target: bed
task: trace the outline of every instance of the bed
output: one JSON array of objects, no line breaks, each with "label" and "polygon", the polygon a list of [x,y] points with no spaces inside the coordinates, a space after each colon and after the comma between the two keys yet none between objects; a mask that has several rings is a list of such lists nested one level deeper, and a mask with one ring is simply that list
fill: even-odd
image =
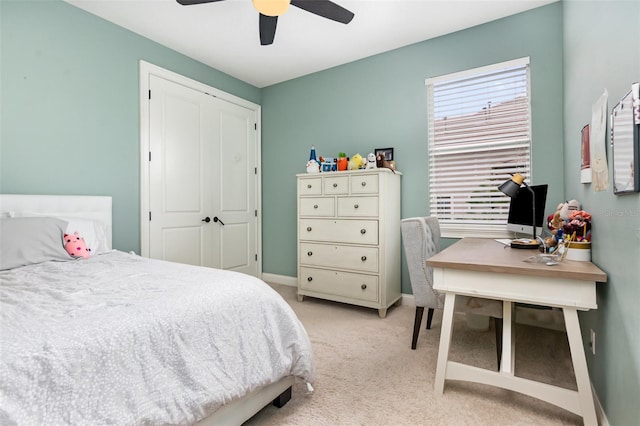
[{"label": "bed", "polygon": [[[263,281],[245,274],[149,259],[111,249],[111,197],[84,196],[42,196],[2,194],[0,198],[2,252],[0,278],[0,424],[240,424],[271,402],[280,407],[289,400],[294,380],[306,381],[310,389],[314,379],[313,357],[307,333],[289,305]],[[74,231],[79,230],[92,254],[86,259],[74,258],[51,241]]]}]

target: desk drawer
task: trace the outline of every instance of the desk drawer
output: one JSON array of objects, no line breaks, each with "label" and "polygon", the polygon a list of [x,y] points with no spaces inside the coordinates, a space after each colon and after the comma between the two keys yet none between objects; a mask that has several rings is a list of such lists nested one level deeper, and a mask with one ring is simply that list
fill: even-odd
[{"label": "desk drawer", "polygon": [[336,220],[326,219],[300,219],[299,224],[298,235],[300,240],[315,241],[321,241],[333,243],[345,243],[374,245],[378,244],[378,221],[372,220],[356,220],[340,219]]},{"label": "desk drawer", "polygon": [[361,216],[374,217],[378,218],[378,197],[339,197],[337,202],[338,208],[338,217],[356,217]]},{"label": "desk drawer", "polygon": [[373,302],[378,302],[378,277],[373,275],[351,273],[304,267],[300,268],[299,284],[302,289],[317,292]]},{"label": "desk drawer", "polygon": [[351,246],[309,243],[300,243],[300,263],[304,265],[313,266],[319,266],[342,269],[350,269],[365,272],[378,273],[378,248],[369,246]]},{"label": "desk drawer", "polygon": [[325,216],[333,217],[335,214],[335,198],[310,197],[308,198],[299,198],[300,207],[299,212],[301,216]]}]

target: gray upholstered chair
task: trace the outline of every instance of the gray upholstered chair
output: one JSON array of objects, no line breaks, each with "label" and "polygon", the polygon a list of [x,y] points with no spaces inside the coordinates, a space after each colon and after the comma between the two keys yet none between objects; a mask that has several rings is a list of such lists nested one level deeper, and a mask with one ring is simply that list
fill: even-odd
[{"label": "gray upholstered chair", "polygon": [[[416,306],[413,334],[411,348],[415,350],[423,316],[424,308],[428,308],[427,322],[426,329],[430,329],[434,310],[444,308],[444,294],[441,294],[433,288],[433,269],[427,265],[426,260],[440,251],[440,227],[436,217],[416,217],[401,220],[401,229],[404,249],[412,288]],[[502,348],[502,301],[463,296],[457,296],[454,310],[492,317],[495,321],[494,325],[496,337],[498,368],[500,364]]]}]

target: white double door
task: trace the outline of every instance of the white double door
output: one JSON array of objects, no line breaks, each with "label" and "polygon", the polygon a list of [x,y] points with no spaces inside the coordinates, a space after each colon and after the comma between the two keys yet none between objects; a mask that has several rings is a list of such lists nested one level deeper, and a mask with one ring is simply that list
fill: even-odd
[{"label": "white double door", "polygon": [[238,271],[257,276],[258,255],[257,250],[257,152],[256,111],[225,101],[203,92],[150,74],[149,135],[149,257],[184,263]]}]

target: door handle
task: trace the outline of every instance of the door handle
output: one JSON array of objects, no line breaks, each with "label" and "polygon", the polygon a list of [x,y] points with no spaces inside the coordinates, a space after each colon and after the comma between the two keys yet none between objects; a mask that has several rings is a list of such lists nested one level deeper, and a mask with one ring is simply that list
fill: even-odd
[{"label": "door handle", "polygon": [[214,222],[218,222],[222,225],[224,226],[225,225],[223,221],[216,216],[214,216],[213,220]]},{"label": "door handle", "polygon": [[211,221],[210,217],[207,217],[201,220],[204,222],[209,223]]}]

